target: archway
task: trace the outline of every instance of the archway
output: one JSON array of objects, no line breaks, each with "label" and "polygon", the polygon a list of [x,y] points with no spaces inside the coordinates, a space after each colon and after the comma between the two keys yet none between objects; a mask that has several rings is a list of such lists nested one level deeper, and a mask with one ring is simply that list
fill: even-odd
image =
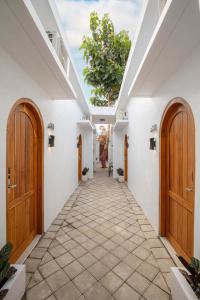
[{"label": "archway", "polygon": [[124,180],[127,181],[128,181],[128,138],[127,134],[125,134],[124,143]]},{"label": "archway", "polygon": [[176,98],[171,101],[166,108],[162,118],[160,134],[160,234],[166,237],[175,249],[178,255],[183,256],[187,261],[193,256],[194,238],[194,206],[195,184],[195,128],[193,115],[189,104],[183,99]]},{"label": "archway", "polygon": [[7,180],[6,184],[7,204],[7,240],[13,244],[13,250],[11,260],[13,263],[17,260],[31,242],[35,238],[36,234],[41,234],[43,231],[43,124],[41,115],[38,108],[31,100],[25,99],[19,99],[14,105],[9,115],[7,126],[7,163],[6,176]]},{"label": "archway", "polygon": [[81,181],[82,177],[82,137],[80,133],[78,140],[78,181]]}]

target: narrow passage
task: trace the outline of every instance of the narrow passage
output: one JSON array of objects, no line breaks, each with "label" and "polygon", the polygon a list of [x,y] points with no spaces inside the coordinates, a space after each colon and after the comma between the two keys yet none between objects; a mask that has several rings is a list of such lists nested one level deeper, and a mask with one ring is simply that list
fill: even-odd
[{"label": "narrow passage", "polygon": [[26,261],[27,271],[27,284],[26,299],[31,300],[43,299],[54,300],[137,300],[165,300],[170,299],[170,291],[168,287],[169,271],[173,263],[168,253],[150,225],[143,212],[124,183],[119,183],[107,175],[107,169],[98,169],[94,179],[80,185],[67,202],[53,223],[32,252]]}]

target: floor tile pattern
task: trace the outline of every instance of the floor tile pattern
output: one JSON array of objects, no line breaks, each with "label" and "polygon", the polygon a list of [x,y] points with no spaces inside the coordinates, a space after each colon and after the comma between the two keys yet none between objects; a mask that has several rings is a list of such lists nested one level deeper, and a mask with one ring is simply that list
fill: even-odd
[{"label": "floor tile pattern", "polygon": [[125,184],[121,183],[107,176],[107,171],[99,169],[96,174],[94,179],[80,185],[67,202],[52,224],[39,242],[26,261],[27,275],[27,287],[25,299],[30,300],[40,300],[44,299],[53,300],[132,300],[165,300],[170,299],[169,278],[170,267],[174,264],[168,253],[146,218],[142,210]]}]

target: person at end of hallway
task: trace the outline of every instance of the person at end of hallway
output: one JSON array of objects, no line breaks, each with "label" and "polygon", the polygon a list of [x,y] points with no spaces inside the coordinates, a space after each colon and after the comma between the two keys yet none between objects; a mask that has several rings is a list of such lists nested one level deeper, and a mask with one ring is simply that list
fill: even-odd
[{"label": "person at end of hallway", "polygon": [[102,168],[106,168],[106,162],[108,158],[108,152],[107,143],[106,145],[105,143],[104,148],[100,157],[101,165],[102,163]]}]

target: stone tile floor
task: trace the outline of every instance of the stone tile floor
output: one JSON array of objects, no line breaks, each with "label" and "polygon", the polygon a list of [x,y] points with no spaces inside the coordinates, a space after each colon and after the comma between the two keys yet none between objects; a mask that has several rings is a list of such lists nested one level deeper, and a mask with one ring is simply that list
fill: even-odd
[{"label": "stone tile floor", "polygon": [[84,184],[81,184],[67,202],[52,224],[39,242],[26,261],[27,273],[27,289],[24,299],[31,300],[47,299],[52,300],[114,300],[165,300],[170,299],[169,278],[170,267],[174,264],[168,253],[149,223],[140,207],[135,200],[125,184],[119,183],[111,178],[107,177],[107,171],[99,169],[94,179]]}]

